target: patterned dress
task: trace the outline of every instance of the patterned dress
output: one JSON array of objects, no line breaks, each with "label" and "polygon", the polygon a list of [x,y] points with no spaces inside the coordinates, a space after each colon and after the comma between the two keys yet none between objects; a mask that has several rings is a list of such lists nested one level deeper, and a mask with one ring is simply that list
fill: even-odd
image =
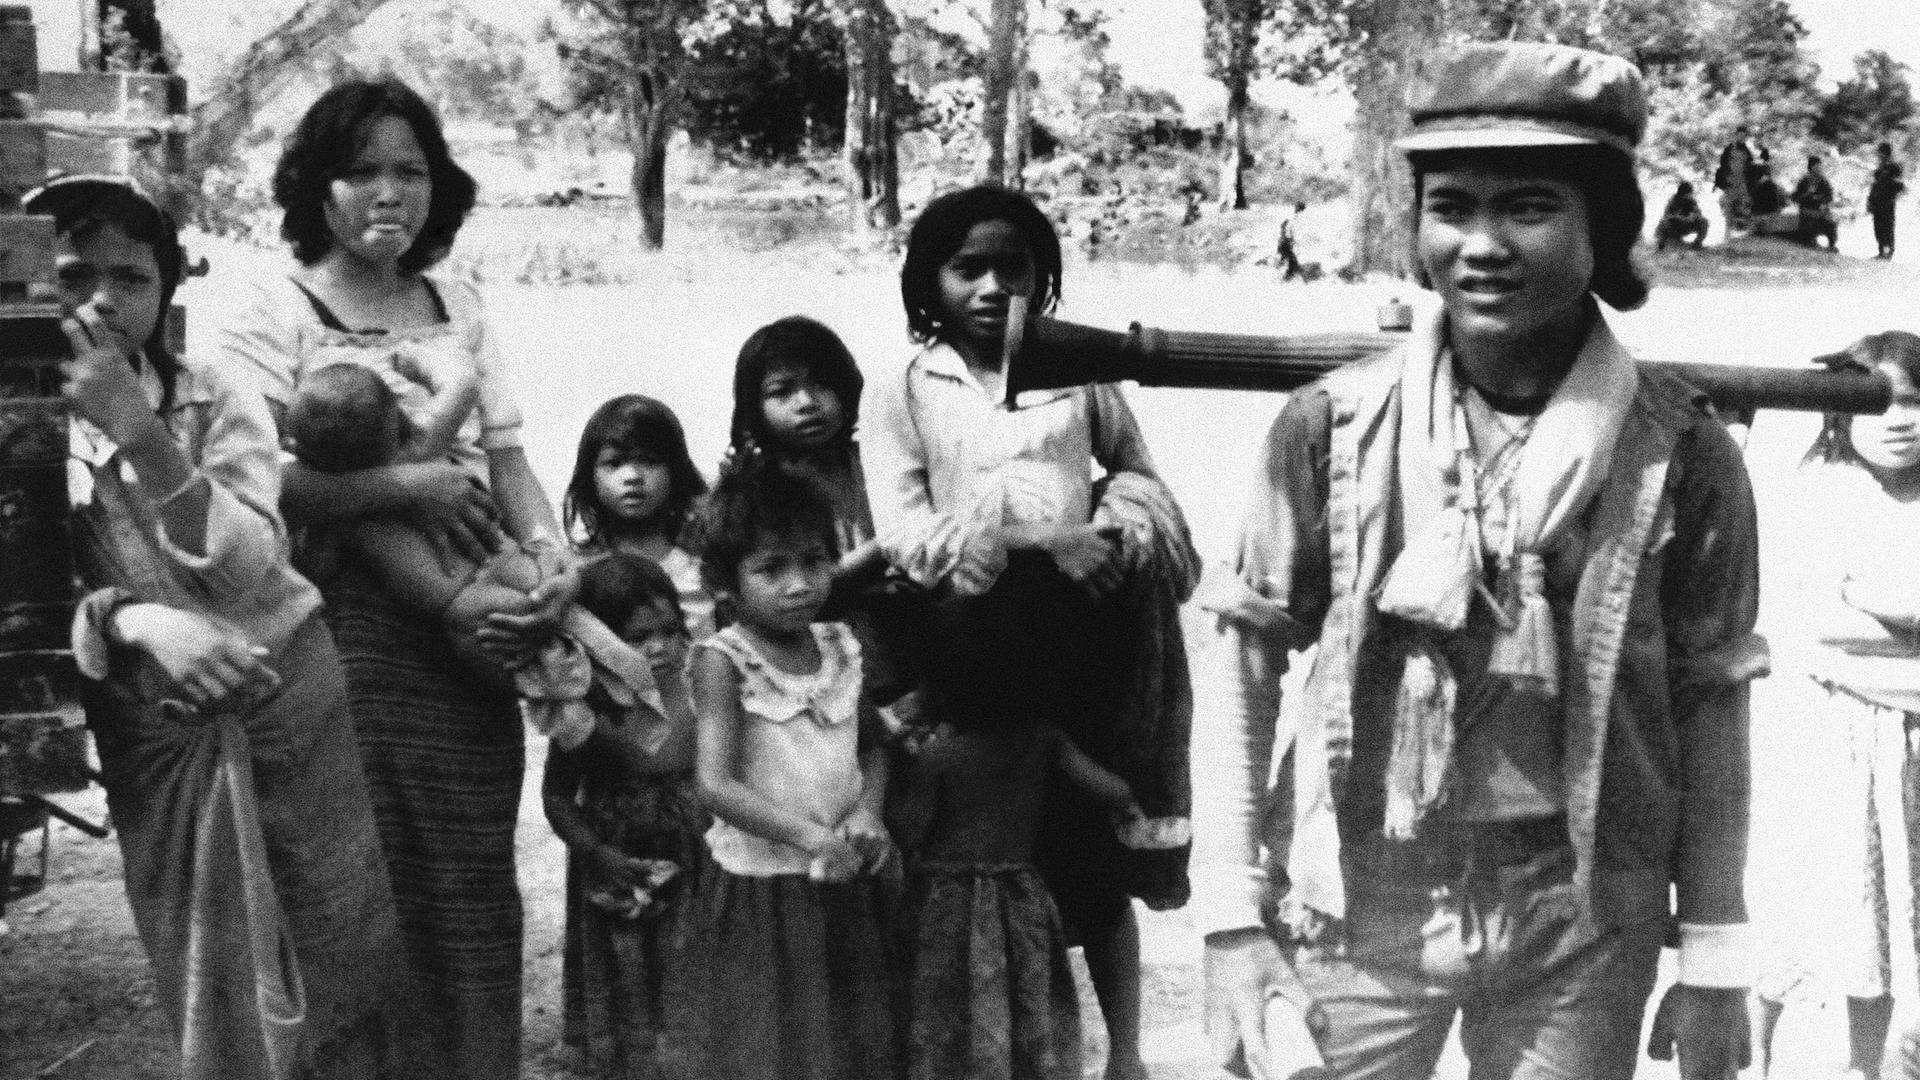
[{"label": "patterned dress", "polygon": [[[519,1076],[523,913],[516,877],[514,834],[525,762],[522,725],[510,687],[470,676],[438,621],[403,606],[383,588],[370,568],[344,556],[339,572],[325,584],[326,611],[346,672],[349,697],[414,981],[399,1041],[407,1075],[415,1080],[511,1080]],[[249,309],[222,331],[228,362],[249,368],[270,400],[285,405],[303,373],[338,361],[369,366],[386,381],[415,419],[426,402],[424,389],[398,372],[395,361],[402,352],[430,353],[477,369],[482,398],[452,446],[451,456],[483,484],[488,480],[487,452],[519,445],[520,414],[506,388],[502,359],[471,287],[427,279],[443,319],[434,325],[391,333],[346,328],[323,303],[289,278],[266,281]]]}]

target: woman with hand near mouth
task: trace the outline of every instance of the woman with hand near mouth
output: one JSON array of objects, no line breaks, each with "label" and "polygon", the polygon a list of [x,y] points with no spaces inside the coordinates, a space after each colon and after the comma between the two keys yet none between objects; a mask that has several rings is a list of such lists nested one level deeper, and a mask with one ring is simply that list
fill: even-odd
[{"label": "woman with hand near mouth", "polygon": [[[520,441],[521,416],[506,387],[503,359],[473,288],[424,273],[447,253],[474,200],[475,182],[452,161],[437,119],[419,95],[394,80],[337,84],[311,107],[289,140],[274,176],[274,191],[299,270],[263,283],[254,304],[222,334],[229,362],[250,366],[281,423],[302,375],[341,361],[370,367],[388,383],[411,419],[426,406],[424,387],[403,373],[412,366],[461,365],[477,374],[480,396],[445,459],[324,474],[293,462],[286,464],[282,508],[293,526],[315,528],[376,514],[410,517],[437,545],[479,562],[508,539],[542,555],[542,565],[554,571],[529,593],[521,611],[491,614],[474,635],[499,655],[528,654],[550,637],[578,584],[550,502],[532,473]],[[403,606],[366,566],[347,556],[320,584],[340,652],[416,986],[400,1049],[410,1077],[506,1078],[519,1075],[522,924],[512,844],[524,763],[522,728],[511,692],[465,675],[437,618]]]},{"label": "woman with hand near mouth", "polygon": [[[1317,1053],[1335,1077],[1429,1075],[1457,1014],[1475,1077],[1630,1077],[1662,943],[1677,915],[1680,983],[1661,1002],[1651,1052],[1681,1058],[1681,1076],[1731,1078],[1747,1054],[1744,864],[1747,829],[1747,681],[1766,670],[1765,644],[1754,635],[1757,574],[1753,501],[1738,450],[1692,388],[1637,365],[1613,335],[1600,304],[1631,310],[1648,294],[1631,254],[1645,216],[1633,159],[1647,116],[1639,72],[1619,58],[1563,46],[1511,43],[1469,45],[1432,57],[1415,77],[1405,150],[1415,178],[1417,276],[1440,300],[1402,350],[1345,368],[1291,397],[1268,438],[1232,577],[1213,590],[1235,686],[1215,751],[1245,750],[1238,787],[1200,821],[1196,893],[1227,900],[1205,913],[1209,1024],[1222,1057],[1265,1077]],[[1291,652],[1319,646],[1301,701],[1280,713],[1280,682]],[[1291,1032],[1314,1031],[1313,1046],[1282,1046],[1277,1010],[1295,1010]],[[1248,853],[1266,848],[1269,863],[1249,874]]]}]

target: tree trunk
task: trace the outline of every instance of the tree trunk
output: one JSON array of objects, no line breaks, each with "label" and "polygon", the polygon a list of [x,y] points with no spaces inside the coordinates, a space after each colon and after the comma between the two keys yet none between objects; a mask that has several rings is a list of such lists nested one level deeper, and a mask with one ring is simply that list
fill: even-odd
[{"label": "tree trunk", "polygon": [[1035,77],[1029,70],[1023,6],[1016,42],[1014,89],[1009,99],[1006,129],[1005,186],[1017,190],[1024,190],[1024,171],[1030,158],[1032,98]]},{"label": "tree trunk", "polygon": [[386,0],[309,0],[284,22],[257,41],[210,90],[200,104],[193,109],[191,161],[195,175],[230,158],[234,145],[249,129],[258,110],[269,102],[310,63],[316,53],[322,54],[383,4]]},{"label": "tree trunk", "polygon": [[844,141],[851,208],[858,226],[876,229],[892,228],[900,223],[892,45],[896,26],[884,0],[848,0],[844,33],[848,86]]},{"label": "tree trunk", "polygon": [[1246,114],[1249,104],[1249,80],[1246,72],[1235,72],[1227,82],[1228,95],[1221,151],[1219,205],[1222,210],[1246,210],[1248,203],[1245,195],[1244,172],[1248,156],[1246,145]]},{"label": "tree trunk", "polygon": [[1418,57],[1438,38],[1444,14],[1429,0],[1377,0],[1368,6],[1370,39],[1375,43],[1351,73],[1357,104],[1353,153],[1354,253],[1351,270],[1407,277],[1412,261],[1412,176],[1402,153],[1391,144],[1406,129],[1404,93]]},{"label": "tree trunk", "polygon": [[1025,0],[992,0],[988,50],[983,70],[983,90],[982,139],[987,155],[984,180],[1004,186],[1017,186],[1018,176],[1009,172],[1008,150],[1016,120],[1023,125],[1024,118],[1015,116],[1022,77],[1020,40],[1023,34]]},{"label": "tree trunk", "polygon": [[640,239],[644,249],[657,251],[664,247],[666,220],[666,196],[664,172],[667,146],[676,117],[677,87],[658,74],[650,74],[634,80],[628,92],[628,136],[633,158],[632,191],[641,226]]}]

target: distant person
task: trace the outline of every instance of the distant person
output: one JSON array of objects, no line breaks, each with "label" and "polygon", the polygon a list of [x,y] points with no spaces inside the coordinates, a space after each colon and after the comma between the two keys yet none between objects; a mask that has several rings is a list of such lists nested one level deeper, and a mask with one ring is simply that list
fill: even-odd
[{"label": "distant person", "polygon": [[1297,276],[1304,278],[1306,273],[1298,260],[1295,245],[1296,241],[1296,228],[1299,215],[1305,211],[1306,203],[1297,200],[1281,222],[1278,241],[1277,254],[1283,273],[1283,281],[1292,279]]},{"label": "distant person", "polygon": [[1749,229],[1755,209],[1754,202],[1756,186],[1770,170],[1769,150],[1753,138],[1750,127],[1743,124],[1736,128],[1734,140],[1723,148],[1713,182],[1714,188],[1721,193],[1722,204],[1729,231]]},{"label": "distant person", "polygon": [[1797,183],[1792,194],[1792,200],[1799,212],[1798,239],[1809,247],[1819,247],[1820,238],[1825,237],[1827,250],[1837,252],[1837,225],[1832,212],[1834,193],[1832,185],[1824,172],[1822,158],[1817,155],[1809,157],[1806,172]]},{"label": "distant person", "polygon": [[1867,198],[1867,208],[1872,218],[1877,250],[1876,258],[1891,260],[1895,248],[1895,221],[1897,200],[1905,190],[1901,167],[1893,161],[1893,149],[1891,143],[1883,141],[1876,147],[1879,159],[1874,171]]},{"label": "distant person", "polygon": [[1691,181],[1682,181],[1667,204],[1656,228],[1656,250],[1663,250],[1670,244],[1685,244],[1697,249],[1703,245],[1708,229],[1708,221],[1700,206]]}]

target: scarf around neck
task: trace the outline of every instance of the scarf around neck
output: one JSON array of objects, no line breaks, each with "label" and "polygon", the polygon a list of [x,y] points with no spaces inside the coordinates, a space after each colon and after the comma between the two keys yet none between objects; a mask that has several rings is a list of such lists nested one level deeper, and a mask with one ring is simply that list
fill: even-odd
[{"label": "scarf around neck", "polygon": [[[1498,628],[1487,668],[1495,675],[1534,682],[1547,698],[1558,695],[1559,652],[1551,613],[1544,594],[1544,558],[1588,508],[1608,477],[1617,441],[1638,387],[1637,365],[1596,311],[1586,342],[1518,449],[1507,487],[1504,541],[1496,552],[1485,551],[1476,461],[1454,366],[1446,342],[1444,313],[1431,316],[1416,327],[1400,373],[1401,416],[1396,439],[1394,488],[1406,540],[1386,574],[1375,608],[1410,624],[1396,704],[1386,782],[1385,833],[1411,839],[1428,812],[1445,802],[1451,775],[1457,681],[1440,647],[1443,636],[1463,629],[1476,595],[1491,605]],[[1497,599],[1482,578],[1486,555],[1498,557],[1500,594]]]}]

